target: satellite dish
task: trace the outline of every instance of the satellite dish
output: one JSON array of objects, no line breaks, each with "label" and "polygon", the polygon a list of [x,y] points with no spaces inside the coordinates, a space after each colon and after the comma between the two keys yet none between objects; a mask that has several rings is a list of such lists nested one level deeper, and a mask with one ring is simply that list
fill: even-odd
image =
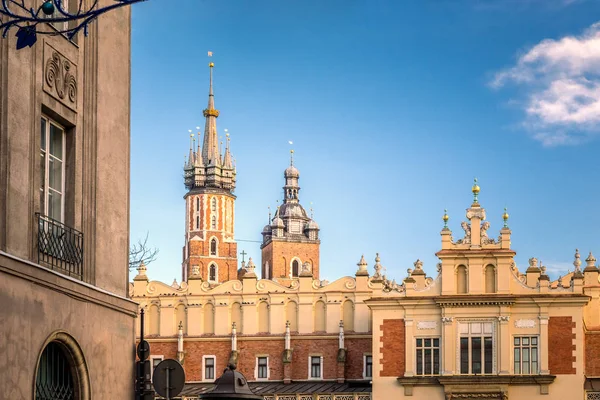
[{"label": "satellite dish", "polygon": [[177,360],[171,359],[166,359],[159,363],[154,370],[152,381],[155,391],[161,396],[168,400],[178,395],[182,391],[185,381],[185,374],[181,365]]}]

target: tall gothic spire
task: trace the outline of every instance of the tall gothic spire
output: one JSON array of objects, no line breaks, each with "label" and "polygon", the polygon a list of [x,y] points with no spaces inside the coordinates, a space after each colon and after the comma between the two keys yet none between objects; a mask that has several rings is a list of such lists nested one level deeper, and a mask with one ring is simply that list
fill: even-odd
[{"label": "tall gothic spire", "polygon": [[213,84],[213,71],[214,63],[210,62],[209,64],[210,72],[210,80],[209,91],[208,106],[203,112],[204,117],[206,118],[203,144],[202,149],[202,160],[205,166],[216,165],[220,166],[221,162],[219,153],[216,120],[219,115],[219,111],[215,109],[214,103]]}]

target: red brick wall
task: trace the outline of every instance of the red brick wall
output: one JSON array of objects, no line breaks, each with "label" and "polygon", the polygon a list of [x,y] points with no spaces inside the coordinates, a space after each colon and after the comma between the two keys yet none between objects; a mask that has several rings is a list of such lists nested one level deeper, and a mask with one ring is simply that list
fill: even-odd
[{"label": "red brick wall", "polygon": [[405,325],[403,319],[385,319],[380,327],[381,331],[381,348],[380,352],[381,356],[380,361],[382,365],[380,376],[385,377],[396,377],[403,376],[405,372]]},{"label": "red brick wall", "polygon": [[304,262],[308,261],[311,265],[314,279],[319,279],[319,243],[304,243],[282,242],[271,242],[262,250],[262,259],[263,265],[267,260],[272,269],[274,278],[288,277],[291,260],[295,257],[299,257]]},{"label": "red brick wall", "polygon": [[[324,379],[338,379],[337,363],[338,339],[330,336],[318,339],[292,336],[291,344],[293,351],[291,367],[291,380],[304,380],[308,378],[308,357],[313,354],[323,356],[324,370]],[[269,356],[270,380],[284,380],[284,366],[282,358],[284,347],[284,341],[282,336],[273,336],[273,340],[248,340],[238,336],[238,369],[249,380],[254,380],[256,357],[261,356]],[[193,341],[184,341],[185,360],[183,365],[186,376],[186,381],[200,381],[202,377],[202,355],[216,355],[215,373],[217,377],[221,375],[227,364],[231,353],[231,340]],[[371,354],[371,337],[363,338],[347,338],[345,344],[347,351],[347,357],[344,374],[346,379],[362,379],[363,367],[363,354]],[[150,341],[151,355],[162,355],[166,358],[176,359],[177,342],[162,342]]]},{"label": "red brick wall", "polygon": [[575,374],[577,370],[573,367],[573,363],[576,359],[572,351],[576,349],[575,336],[572,329],[576,327],[576,323],[572,321],[572,316],[564,317],[550,317],[548,325],[548,342],[549,364],[550,374],[556,375],[567,374]]},{"label": "red brick wall", "polygon": [[585,348],[585,374],[589,377],[596,377],[600,376],[600,330],[596,330],[592,331],[585,332],[584,350]]}]

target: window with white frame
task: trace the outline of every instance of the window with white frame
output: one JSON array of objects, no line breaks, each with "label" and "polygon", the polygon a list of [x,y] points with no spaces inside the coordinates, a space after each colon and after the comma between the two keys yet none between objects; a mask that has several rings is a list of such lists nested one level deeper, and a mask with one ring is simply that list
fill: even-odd
[{"label": "window with white frame", "polygon": [[312,379],[322,379],[323,375],[322,376],[323,368],[323,357],[321,356],[309,356],[309,378]]},{"label": "window with white frame", "polygon": [[216,238],[212,238],[210,242],[210,255],[213,256],[217,256],[218,245],[217,240]]},{"label": "window with white frame", "polygon": [[66,140],[64,128],[47,117],[42,116],[41,123],[40,168],[41,174],[40,197],[41,213],[55,220],[64,222],[65,169],[66,149]]},{"label": "window with white frame", "polygon": [[493,322],[459,322],[460,370],[460,374],[493,374]]},{"label": "window with white frame", "polygon": [[215,379],[215,371],[216,357],[214,356],[203,356],[203,381],[214,381]]},{"label": "window with white frame", "polygon": [[291,277],[294,278],[299,276],[300,265],[300,261],[298,259],[294,259],[292,262],[291,267]]},{"label": "window with white frame", "polygon": [[161,356],[152,356],[150,357],[151,361],[151,379],[152,377],[152,376],[156,367],[157,367],[159,363],[163,361],[164,357],[165,356],[159,355]]},{"label": "window with white frame", "polygon": [[372,378],[372,355],[368,354],[370,355],[364,355],[364,359],[363,366],[364,364],[363,373],[363,378]]},{"label": "window with white frame", "polygon": [[416,375],[438,375],[440,366],[440,338],[416,338]]},{"label": "window with white frame", "polygon": [[268,379],[269,377],[268,357],[264,356],[261,356],[256,358],[256,369],[255,378],[258,379]]},{"label": "window with white frame", "polygon": [[539,374],[538,353],[538,336],[516,336],[514,339],[514,372],[516,375],[521,374],[525,375],[532,374]]}]

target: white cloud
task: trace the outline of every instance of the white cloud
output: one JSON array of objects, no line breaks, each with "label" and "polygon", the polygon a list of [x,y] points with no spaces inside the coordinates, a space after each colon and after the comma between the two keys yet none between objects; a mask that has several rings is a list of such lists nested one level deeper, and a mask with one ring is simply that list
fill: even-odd
[{"label": "white cloud", "polygon": [[587,29],[579,36],[567,36],[557,40],[545,39],[518,57],[516,65],[496,73],[490,84],[496,89],[512,83],[523,89],[525,94],[525,100],[522,104],[526,117],[525,125],[532,133],[534,138],[549,146],[578,144],[600,133],[600,23],[596,23]]}]

